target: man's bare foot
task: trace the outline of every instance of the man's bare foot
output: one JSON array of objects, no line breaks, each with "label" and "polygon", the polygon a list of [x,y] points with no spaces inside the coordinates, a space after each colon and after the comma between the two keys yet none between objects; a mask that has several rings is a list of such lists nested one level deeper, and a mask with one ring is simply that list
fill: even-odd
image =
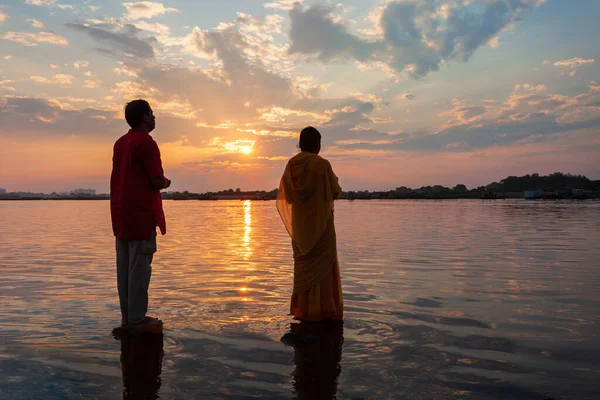
[{"label": "man's bare foot", "polygon": [[163,332],[163,322],[157,318],[151,317],[147,317],[139,323],[129,323],[126,328],[129,330],[134,330],[138,333],[154,333],[159,334]]}]

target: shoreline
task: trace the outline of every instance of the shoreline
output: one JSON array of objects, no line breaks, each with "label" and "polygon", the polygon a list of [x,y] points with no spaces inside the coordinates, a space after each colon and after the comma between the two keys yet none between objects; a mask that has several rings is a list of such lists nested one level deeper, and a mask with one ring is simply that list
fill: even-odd
[{"label": "shoreline", "polygon": [[[589,200],[600,200],[599,198],[567,198],[545,199],[526,199],[522,197],[489,198],[473,197],[436,197],[394,198],[358,198],[354,199],[340,198],[335,201],[396,201],[419,200],[429,201],[442,200],[474,200],[489,201],[516,200],[539,201],[549,201],[570,200],[574,201]],[[25,198],[0,198],[0,201],[109,201],[110,197],[100,197],[88,198],[84,197],[78,198],[52,198],[29,197]],[[250,201],[276,201],[276,199],[233,198],[225,199],[181,199],[163,198],[163,201]]]}]

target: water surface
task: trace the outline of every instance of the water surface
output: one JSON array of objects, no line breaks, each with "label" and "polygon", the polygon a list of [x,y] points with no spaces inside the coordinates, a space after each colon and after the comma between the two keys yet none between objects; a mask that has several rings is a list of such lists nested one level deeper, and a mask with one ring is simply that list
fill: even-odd
[{"label": "water surface", "polygon": [[[591,399],[600,397],[600,345],[598,324],[600,316],[600,202],[457,201],[338,201],[336,219],[345,305],[344,327],[312,325],[290,326],[289,305],[293,269],[290,242],[272,202],[165,201],[169,233],[159,238],[150,291],[150,311],[167,323],[163,337],[113,339],[110,332],[119,322],[114,245],[107,201],[64,201],[0,202],[0,399],[43,399],[120,398],[124,391],[170,399],[321,398],[362,399]],[[286,347],[279,339],[292,328],[315,338],[309,343]]]}]

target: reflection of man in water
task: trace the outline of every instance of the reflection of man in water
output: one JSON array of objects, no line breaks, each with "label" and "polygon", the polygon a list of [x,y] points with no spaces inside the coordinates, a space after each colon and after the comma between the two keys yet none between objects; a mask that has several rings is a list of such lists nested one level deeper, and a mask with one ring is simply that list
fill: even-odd
[{"label": "reflection of man in water", "polygon": [[293,373],[293,385],[298,399],[314,400],[334,398],[337,392],[337,380],[341,372],[340,364],[343,344],[343,321],[326,321],[324,322],[303,322],[290,324],[291,332],[282,338],[283,343],[294,346],[294,361],[296,368]]},{"label": "reflection of man in water", "polygon": [[118,338],[121,340],[121,361],[123,384],[124,388],[123,393],[123,399],[159,399],[158,392],[161,386],[161,374],[163,353],[163,335],[139,335],[133,336],[125,333]]}]

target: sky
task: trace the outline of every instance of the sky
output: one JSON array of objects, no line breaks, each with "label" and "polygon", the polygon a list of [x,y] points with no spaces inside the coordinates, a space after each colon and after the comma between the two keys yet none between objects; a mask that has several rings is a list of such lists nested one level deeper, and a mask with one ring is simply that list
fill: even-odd
[{"label": "sky", "polygon": [[568,172],[600,179],[600,34],[597,19],[600,7],[598,0],[350,0],[346,1],[240,0],[184,0],[125,2],[110,0],[0,0],[0,187],[12,191],[52,192],[86,188],[108,193],[113,143],[129,130],[122,111],[128,101],[142,97],[150,102],[158,123],[152,135],[160,147],[166,176],[173,181],[172,190],[209,191],[233,188],[269,190],[276,188],[287,160],[297,152],[298,133],[304,126],[314,125],[323,135],[322,156],[330,160],[344,190],[387,190],[402,186],[466,184],[470,189],[514,174]]}]

